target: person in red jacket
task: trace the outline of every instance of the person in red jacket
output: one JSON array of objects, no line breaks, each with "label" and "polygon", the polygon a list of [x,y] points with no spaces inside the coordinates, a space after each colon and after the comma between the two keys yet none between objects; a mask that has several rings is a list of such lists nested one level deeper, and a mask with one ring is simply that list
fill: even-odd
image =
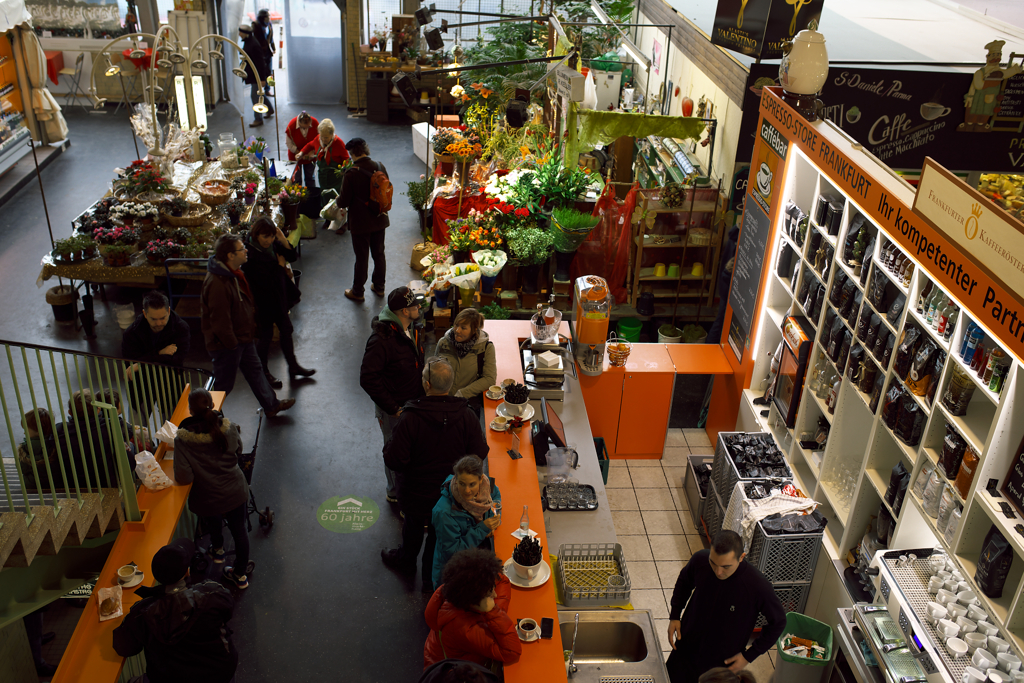
[{"label": "person in red jacket", "polygon": [[334,123],[329,119],[325,119],[319,123],[317,138],[305,145],[297,156],[297,160],[311,162],[315,164],[319,173],[320,187],[324,190],[331,189],[340,190],[342,175],[342,165],[351,158],[344,142],[335,133]]},{"label": "person in red jacket", "polygon": [[442,585],[434,592],[425,611],[425,619],[431,629],[424,646],[424,669],[444,659],[455,659],[471,661],[486,666],[494,659],[506,665],[518,662],[522,653],[522,646],[516,630],[516,624],[507,613],[511,595],[511,584],[503,572],[502,562],[490,551],[474,548],[455,553],[445,566]]},{"label": "person in red jacket", "polygon": [[[310,115],[306,111],[302,111],[299,115],[293,118],[286,126],[286,143],[288,150],[288,157],[290,161],[296,161],[299,153],[309,144],[317,140],[319,121]],[[303,184],[308,187],[315,187],[314,176],[315,167],[312,162],[299,163]]]}]

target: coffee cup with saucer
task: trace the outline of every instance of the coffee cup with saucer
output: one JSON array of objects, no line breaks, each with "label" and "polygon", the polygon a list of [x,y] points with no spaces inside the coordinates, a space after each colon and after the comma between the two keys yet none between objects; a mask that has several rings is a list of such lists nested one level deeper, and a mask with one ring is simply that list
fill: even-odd
[{"label": "coffee cup with saucer", "polygon": [[133,564],[128,564],[117,569],[117,583],[123,588],[131,588],[138,585],[142,581],[144,574]]},{"label": "coffee cup with saucer", "polygon": [[501,400],[504,394],[504,390],[502,386],[498,385],[492,385],[487,389],[486,394],[487,398],[494,400]]},{"label": "coffee cup with saucer", "polygon": [[517,632],[521,641],[526,642],[531,642],[538,639],[540,635],[537,622],[531,618],[524,618],[519,620],[517,627]]},{"label": "coffee cup with saucer", "polygon": [[491,428],[496,431],[502,432],[508,429],[508,419],[499,415],[494,418],[490,424]]}]

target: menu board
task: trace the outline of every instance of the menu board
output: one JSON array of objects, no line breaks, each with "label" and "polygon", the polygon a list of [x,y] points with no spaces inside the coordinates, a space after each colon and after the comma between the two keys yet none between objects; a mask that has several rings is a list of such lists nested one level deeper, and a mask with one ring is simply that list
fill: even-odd
[{"label": "menu board", "polygon": [[752,322],[757,301],[763,266],[766,258],[766,248],[770,230],[770,219],[757,202],[748,199],[742,221],[742,226],[737,247],[729,300],[733,312],[729,332],[729,342],[739,361],[749,344]]}]

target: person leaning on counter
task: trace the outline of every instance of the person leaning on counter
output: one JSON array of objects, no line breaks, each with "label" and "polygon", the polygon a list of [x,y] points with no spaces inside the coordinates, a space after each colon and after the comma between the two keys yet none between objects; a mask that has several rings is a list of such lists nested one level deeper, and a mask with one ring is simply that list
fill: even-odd
[{"label": "person leaning on counter", "polygon": [[[754,567],[744,561],[743,541],[735,531],[723,530],[716,535],[710,549],[695,553],[680,573],[675,586],[671,602],[668,638],[673,651],[665,663],[672,683],[698,683],[701,675],[713,668],[725,666],[736,674],[767,651],[777,640],[785,626],[785,612],[770,582]],[[758,638],[747,648],[747,643],[754,629],[759,614],[764,614],[768,623],[762,629]]]}]

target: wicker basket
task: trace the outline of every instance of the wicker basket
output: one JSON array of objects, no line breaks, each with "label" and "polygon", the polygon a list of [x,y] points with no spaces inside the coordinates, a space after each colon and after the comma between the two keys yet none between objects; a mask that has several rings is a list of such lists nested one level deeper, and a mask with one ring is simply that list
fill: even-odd
[{"label": "wicker basket", "polygon": [[688,244],[691,246],[708,246],[711,244],[712,234],[711,230],[706,228],[691,228],[688,232]]},{"label": "wicker basket", "polygon": [[212,210],[207,204],[190,204],[188,211],[189,215],[177,217],[161,212],[161,217],[165,222],[174,227],[198,227],[204,224],[207,220]]},{"label": "wicker basket", "polygon": [[[230,196],[230,190],[229,192],[230,182],[223,180],[210,180],[204,182],[201,186],[196,189],[203,204],[211,207],[221,205],[227,202]],[[212,194],[207,191],[208,187],[220,187],[226,191],[222,194]]]},{"label": "wicker basket", "polygon": [[147,203],[157,205],[166,200],[170,200],[180,196],[181,192],[173,189],[169,189],[161,194],[159,197],[144,199],[128,195],[126,190],[122,187],[115,190],[113,195],[122,203]]}]

